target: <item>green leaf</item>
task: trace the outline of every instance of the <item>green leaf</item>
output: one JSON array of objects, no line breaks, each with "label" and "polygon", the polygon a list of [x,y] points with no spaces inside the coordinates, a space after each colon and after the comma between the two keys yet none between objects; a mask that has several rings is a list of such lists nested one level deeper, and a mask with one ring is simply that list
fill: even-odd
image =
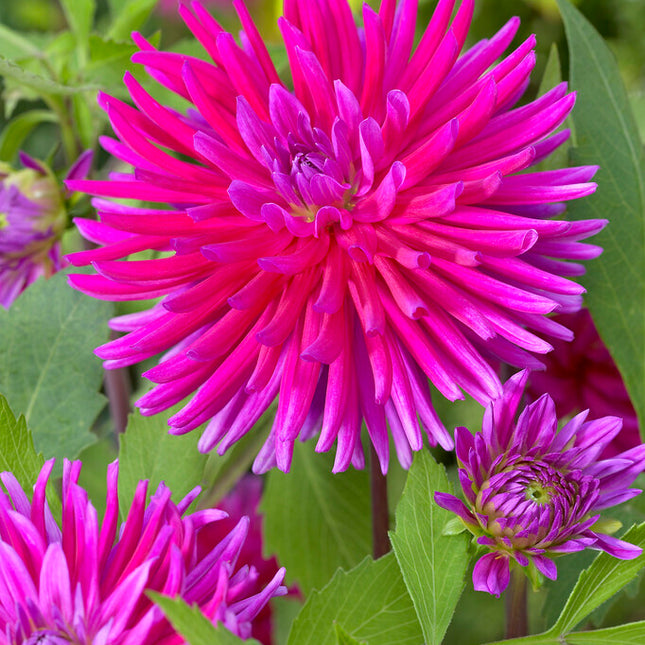
[{"label": "green leaf", "polygon": [[367,641],[359,641],[352,636],[338,623],[334,621],[334,630],[336,638],[336,645],[367,645]]},{"label": "green leaf", "polygon": [[546,580],[542,590],[545,597],[544,605],[539,617],[541,622],[538,626],[542,629],[547,629],[557,620],[578,579],[580,572],[590,566],[597,553],[590,550],[586,550],[578,553],[568,554],[567,557],[559,558],[557,562],[557,577],[555,581]]},{"label": "green leaf", "polygon": [[288,645],[336,645],[337,641],[335,624],[339,624],[357,641],[365,640],[371,645],[418,645],[423,642],[423,637],[410,596],[407,591],[393,552],[375,561],[368,558],[350,572],[338,571],[324,589],[313,592],[295,621],[289,636]]},{"label": "green leaf", "polygon": [[97,86],[87,85],[72,86],[57,82],[47,77],[28,71],[16,63],[0,55],[0,76],[11,79],[16,83],[20,85],[31,89],[42,95],[70,95],[84,91],[101,89]]},{"label": "green leaf", "polygon": [[[26,422],[23,416],[16,419],[6,399],[0,394],[0,472],[9,471],[14,475],[25,493],[31,498],[31,492],[44,463],[43,455],[36,452],[32,436],[27,427]],[[55,518],[61,518],[61,506],[60,499],[55,491],[50,479],[46,492],[48,504]]]},{"label": "green leaf", "polygon": [[47,37],[42,34],[23,33],[12,29],[0,23],[0,56],[9,57],[15,60],[20,60],[24,58],[40,58],[42,54],[43,39]]},{"label": "green leaf", "polygon": [[119,42],[94,34],[89,38],[89,54],[88,61],[83,70],[84,77],[87,81],[100,86],[106,91],[124,96],[128,96],[127,89],[123,82],[123,76],[126,69],[134,73],[138,66],[131,62],[131,57],[138,49],[132,42]]},{"label": "green leaf", "polygon": [[130,415],[126,431],[121,437],[119,459],[119,495],[121,511],[126,514],[132,502],[137,484],[143,479],[150,480],[148,493],[152,494],[160,482],[164,481],[172,493],[172,499],[176,502],[180,501],[188,492],[201,483],[207,456],[196,450],[200,432],[195,430],[179,437],[169,434],[168,419],[175,410],[171,410],[151,417],[143,417],[138,411]]},{"label": "green leaf", "polygon": [[89,297],[68,287],[64,271],[47,280],[41,279],[32,285],[14,302],[9,310],[0,310],[0,392],[6,396],[14,412],[23,413],[32,432],[36,448],[44,453],[46,457],[73,457],[95,438],[89,431],[93,422],[105,403],[105,398],[99,393],[103,372],[100,360],[93,353],[94,349],[107,340],[107,323],[112,311],[112,305]]},{"label": "green leaf", "polygon": [[179,634],[184,637],[189,645],[239,645],[243,643],[247,645],[260,645],[255,639],[242,640],[221,625],[214,626],[205,615],[201,612],[197,606],[190,606],[181,598],[171,598],[148,590],[148,595],[162,610],[172,625]]},{"label": "green leaf", "polygon": [[596,177],[598,189],[594,196],[572,202],[569,207],[570,218],[577,219],[593,217],[610,219],[610,224],[594,241],[606,249],[600,258],[588,263],[588,272],[582,281],[588,291],[587,302],[600,334],[617,363],[642,424],[645,424],[645,255],[645,190],[643,176],[643,151],[637,128],[615,59],[601,37],[580,13],[566,0],[558,0],[566,31],[570,54],[570,79],[572,88],[578,91],[577,103],[573,113],[577,146],[571,157],[576,164],[598,164],[601,168]]},{"label": "green leaf", "polygon": [[31,434],[27,428],[26,422],[23,416],[16,419],[10,408],[6,399],[0,394],[0,472],[8,471],[12,472],[24,490],[29,494],[44,463],[44,459],[41,454],[36,453]]},{"label": "green leaf", "polygon": [[433,500],[434,491],[453,492],[443,467],[438,465],[427,451],[419,451],[415,456],[402,497],[396,512],[396,532],[389,534],[408,590],[412,599],[428,645],[441,644],[464,586],[464,579],[469,562],[469,538],[466,534],[449,536],[443,534],[446,525],[455,515],[439,507]]},{"label": "green leaf", "polygon": [[[621,589],[645,566],[645,553],[632,560],[621,560],[603,552],[594,561],[590,567],[582,572],[560,616],[549,633],[565,634],[573,629],[595,609]],[[620,539],[642,548],[645,547],[645,522],[626,532]]]},{"label": "green leaf", "polygon": [[305,444],[296,441],[290,473],[283,473],[274,469],[269,473],[267,485],[260,508],[265,515],[264,526],[265,552],[277,554],[279,562],[286,567],[290,582],[296,581],[305,596],[314,588],[322,588],[329,580],[338,567],[351,568],[371,552],[371,518],[368,476],[366,472],[354,470],[338,474],[332,474],[333,455],[314,453],[312,441]]},{"label": "green leaf", "polygon": [[28,71],[16,63],[0,55],[0,76],[12,79],[19,84],[46,95],[54,94],[65,95],[74,94],[88,90],[97,90],[101,88],[90,85],[82,85],[74,86],[56,82],[49,78]]},{"label": "green leaf", "polygon": [[76,134],[83,149],[90,149],[94,147],[98,135],[97,126],[101,123],[101,119],[95,117],[94,103],[90,104],[84,94],[77,94],[71,97]]},{"label": "green leaf", "polygon": [[614,627],[586,632],[575,632],[568,635],[566,640],[569,645],[642,645],[645,641],[645,621],[640,621]]},{"label": "green leaf", "polygon": [[542,634],[532,635],[526,637],[516,638],[488,643],[485,645],[559,645],[563,645],[563,641],[549,633]]},{"label": "green leaf", "polygon": [[59,0],[63,9],[68,25],[76,37],[77,44],[82,47],[87,47],[87,43],[93,22],[94,14],[96,10],[95,0]]},{"label": "green leaf", "polygon": [[128,39],[131,32],[139,29],[148,19],[158,0],[110,0],[111,13],[113,21],[108,32],[108,37],[117,40],[124,40]]},{"label": "green leaf", "polygon": [[12,163],[14,161],[25,140],[35,127],[44,122],[56,122],[56,117],[54,113],[48,110],[32,110],[22,113],[4,126],[0,135],[0,160]]}]

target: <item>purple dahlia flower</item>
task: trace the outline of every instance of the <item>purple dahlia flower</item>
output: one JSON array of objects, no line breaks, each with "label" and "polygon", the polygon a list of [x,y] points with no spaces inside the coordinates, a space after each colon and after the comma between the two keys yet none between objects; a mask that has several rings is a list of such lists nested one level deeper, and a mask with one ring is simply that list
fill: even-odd
[{"label": "purple dahlia flower", "polygon": [[[415,49],[416,0],[384,0],[378,13],[363,5],[364,28],[357,28],[346,0],[288,0],[279,23],[288,55],[293,91],[281,80],[241,0],[234,2],[243,26],[239,45],[197,2],[179,11],[214,62],[162,51],[135,35],[141,50],[132,57],[156,80],[194,105],[183,114],[161,105],[129,74],[124,78],[136,108],[104,94],[99,98],[119,139],[103,139],[105,149],[134,167],[133,173],[115,174],[107,181],[69,182],[70,187],[101,196],[171,204],[170,208],[135,207],[97,198],[100,222],[78,222],[83,234],[102,248],[70,256],[73,265],[93,264],[98,275],[72,275],[72,286],[109,301],[162,297],[149,311],[116,318],[111,327],[129,334],[97,349],[109,368],[133,364],[165,351],[158,365],[144,374],[157,385],[137,402],[143,414],[155,414],[193,394],[191,401],[170,419],[171,431],[180,435],[209,421],[198,446],[223,452],[248,431],[277,396],[278,406],[273,430],[255,462],[254,470],[289,469],[294,442],[320,432],[316,449],[327,452],[337,442],[334,472],[365,465],[359,433],[363,419],[384,473],[389,461],[388,424],[400,462],[406,467],[423,444],[422,425],[430,442],[451,450],[452,440],[433,409],[427,378],[448,400],[462,399],[464,390],[484,405],[501,393],[501,382],[487,361],[495,357],[522,367],[540,367],[538,355],[552,349],[543,336],[570,339],[572,334],[544,314],[580,309],[583,287],[565,277],[583,272],[581,265],[564,261],[594,258],[601,249],[579,243],[606,225],[600,220],[570,222],[549,219],[564,210],[564,201],[593,193],[595,166],[521,173],[562,144],[569,132],[552,133],[572,109],[575,98],[563,84],[523,107],[514,107],[527,86],[535,59],[533,36],[499,61],[518,28],[517,18],[460,56],[473,12],[473,0],[463,0],[451,23],[454,0],[442,0]],[[147,248],[165,253],[154,260],[120,260]]]},{"label": "purple dahlia flower", "polygon": [[575,338],[570,343],[559,340],[553,341],[554,351],[545,357],[546,371],[534,372],[528,381],[528,395],[535,400],[546,391],[554,401],[558,417],[562,418],[586,409],[595,417],[611,415],[623,418],[622,430],[607,447],[607,457],[641,444],[637,415],[616,365],[597,331],[589,311],[585,308],[577,313],[557,315],[554,319],[574,332]]},{"label": "purple dahlia flower", "polygon": [[498,596],[508,585],[511,567],[526,567],[527,574],[538,584],[540,573],[550,579],[556,579],[556,566],[550,556],[574,552],[589,548],[605,551],[618,559],[631,559],[641,554],[641,549],[602,532],[604,524],[599,523],[600,511],[628,500],[642,491],[628,487],[645,468],[645,444],[608,459],[597,458],[620,431],[621,420],[613,416],[586,422],[588,411],[580,413],[559,430],[553,400],[546,394],[523,410],[516,422],[514,420],[528,375],[527,370],[510,377],[504,387],[503,395],[486,407],[482,430],[473,435],[463,426],[454,431],[461,486],[467,503],[447,493],[435,492],[435,501],[442,507],[455,513],[488,552],[476,562],[473,573],[474,588]]},{"label": "purple dahlia flower", "polygon": [[108,467],[107,505],[103,521],[99,524],[96,511],[78,483],[81,463],[65,461],[62,491],[62,529],[57,526],[46,501],[45,488],[54,463],[51,459],[42,468],[30,502],[13,475],[5,471],[0,477],[9,494],[0,491],[0,643],[10,645],[33,645],[37,643],[91,645],[183,645],[186,641],[176,633],[161,611],[145,594],[148,590],[172,597],[180,596],[188,603],[195,605],[213,622],[221,622],[233,633],[244,638],[249,638],[253,618],[271,598],[286,591],[280,584],[284,575],[282,568],[258,594],[250,595],[258,576],[252,568],[235,566],[248,530],[249,518],[242,518],[236,526],[209,549],[198,556],[197,543],[201,530],[227,516],[223,511],[209,509],[186,515],[185,511],[198,494],[198,488],[177,504],[172,502],[170,489],[161,484],[146,506],[147,481],[140,482],[125,521],[118,527],[119,510],[116,461]]},{"label": "purple dahlia flower", "polygon": [[[6,164],[0,162],[0,305],[8,308],[24,289],[41,276],[49,277],[62,268],[64,262],[61,256],[60,239],[67,223],[67,215],[64,199],[64,189],[49,168],[22,152],[19,157],[26,168],[16,171]],[[85,177],[91,164],[92,152],[87,150],[70,169],[67,177],[72,179]]]}]

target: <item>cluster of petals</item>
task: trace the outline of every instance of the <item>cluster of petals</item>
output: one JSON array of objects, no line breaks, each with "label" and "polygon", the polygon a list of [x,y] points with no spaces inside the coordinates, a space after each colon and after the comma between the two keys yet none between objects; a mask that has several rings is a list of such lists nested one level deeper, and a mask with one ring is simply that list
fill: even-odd
[{"label": "cluster of petals", "polygon": [[[221,542],[243,516],[249,517],[249,530],[238,556],[237,562],[238,566],[248,565],[256,570],[258,575],[256,585],[258,590],[268,585],[279,570],[278,562],[274,556],[267,559],[263,556],[263,516],[258,512],[262,491],[262,478],[247,473],[224,498],[217,503],[217,508],[227,513],[228,517],[203,528],[198,537],[197,544],[198,552],[211,550],[215,544]],[[275,624],[273,611],[270,603],[267,603],[253,619],[251,636],[264,645],[273,645]],[[297,588],[288,588],[289,595],[299,597]]]},{"label": "cluster of petals", "polygon": [[473,573],[474,589],[499,596],[509,583],[511,567],[525,567],[528,575],[537,583],[541,574],[552,580],[556,579],[557,571],[552,556],[580,551],[586,548],[601,550],[621,559],[633,559],[643,550],[603,532],[599,512],[633,498],[640,490],[628,487],[645,468],[645,445],[638,446],[609,459],[598,459],[602,452],[621,430],[621,419],[612,416],[586,422],[588,411],[581,412],[559,430],[553,401],[547,393],[526,407],[515,421],[528,375],[528,371],[520,371],[506,382],[502,396],[486,408],[481,431],[474,434],[462,427],[455,429],[455,440],[460,482],[467,503],[448,493],[435,492],[435,500],[440,506],[457,514],[486,552],[476,563]]},{"label": "cluster of petals", "polygon": [[546,370],[532,373],[526,390],[531,398],[536,399],[543,393],[548,393],[554,401],[558,417],[562,419],[587,408],[593,417],[612,415],[623,418],[623,428],[607,448],[611,455],[636,446],[641,442],[637,415],[617,366],[599,335],[589,310],[583,309],[576,313],[557,315],[554,319],[574,332],[574,339],[570,342],[553,340],[554,350],[544,358]]},{"label": "cluster of petals", "polygon": [[[428,381],[451,402],[469,394],[484,405],[501,394],[501,383],[490,362],[501,360],[519,367],[540,368],[538,356],[552,349],[547,338],[571,339],[571,333],[545,314],[579,310],[583,287],[568,278],[585,272],[579,261],[598,256],[600,248],[580,242],[606,225],[600,220],[569,222],[551,218],[565,211],[565,202],[593,193],[595,166],[525,172],[568,139],[569,131],[555,132],[576,101],[564,84],[517,108],[535,62],[533,36],[504,56],[520,24],[513,18],[496,34],[462,53],[475,0],[442,0],[415,48],[417,0],[383,0],[378,13],[365,3],[359,29],[346,0],[286,0],[280,24],[292,79],[282,81],[242,1],[234,0],[243,27],[238,44],[197,1],[179,12],[213,61],[158,50],[138,34],[134,38],[141,50],[132,57],[158,82],[193,105],[184,114],[160,104],[129,74],[124,77],[135,107],[107,95],[100,96],[117,138],[103,138],[103,148],[135,169],[100,181],[69,182],[70,187],[93,194],[100,221],[78,221],[81,232],[101,248],[69,256],[74,265],[92,264],[97,274],[71,275],[71,285],[95,297],[111,300],[161,298],[150,310],[113,319],[111,328],[128,334],[97,349],[107,368],[124,367],[163,353],[158,365],[144,374],[157,385],[136,403],[149,416],[193,396],[170,420],[171,433],[186,433],[208,422],[198,447],[222,453],[242,437],[277,397],[275,426],[253,465],[255,472],[290,468],[294,442],[318,435],[316,451],[328,451],[336,444],[335,472],[365,466],[360,431],[363,420],[384,473],[389,462],[390,434],[400,463],[406,468],[425,440],[452,450],[453,441],[433,408]],[[161,205],[134,208],[113,199],[136,199]],[[154,259],[125,259],[145,249],[160,252]]]},{"label": "cluster of petals", "polygon": [[[60,237],[66,225],[66,214],[64,200],[64,189],[49,169],[25,153],[21,153],[20,158],[25,168],[17,171],[5,164],[0,164],[0,305],[8,308],[24,289],[41,276],[49,277],[63,266],[60,244]],[[89,151],[80,156],[66,177],[73,179],[86,177],[93,155]]]},{"label": "cluster of petals", "polygon": [[277,571],[274,577],[258,594],[248,594],[256,585],[257,573],[247,566],[237,567],[236,561],[248,530],[248,518],[242,518],[237,525],[207,550],[197,548],[200,531],[227,516],[223,511],[212,509],[184,514],[198,493],[198,488],[177,504],[171,502],[171,491],[161,483],[146,506],[147,481],[139,482],[125,521],[119,527],[118,466],[116,462],[108,466],[106,511],[101,524],[85,490],[78,485],[81,463],[65,461],[63,472],[61,528],[56,522],[46,500],[47,482],[54,464],[52,459],[41,470],[30,501],[13,474],[4,471],[0,476],[8,494],[0,492],[0,644],[5,645],[33,645],[37,643],[87,645],[184,645],[185,641],[172,627],[162,612],[146,594],[151,590],[170,597],[182,597],[188,604],[195,605],[214,623],[221,622],[236,635],[247,639],[251,631],[251,621],[271,597],[287,591],[280,585],[285,570]]}]

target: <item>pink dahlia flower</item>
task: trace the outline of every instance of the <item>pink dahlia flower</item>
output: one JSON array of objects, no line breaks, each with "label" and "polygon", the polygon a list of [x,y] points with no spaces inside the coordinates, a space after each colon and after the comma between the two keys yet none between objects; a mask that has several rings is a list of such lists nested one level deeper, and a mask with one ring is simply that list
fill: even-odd
[{"label": "pink dahlia flower", "polygon": [[235,566],[248,530],[249,518],[244,518],[207,551],[198,554],[197,544],[201,530],[227,516],[223,511],[211,509],[185,515],[186,510],[199,491],[195,490],[177,504],[171,502],[171,491],[161,484],[146,507],[147,480],[140,482],[125,521],[118,527],[119,511],[116,462],[108,467],[107,505],[103,522],[99,524],[96,511],[78,483],[81,463],[65,461],[62,494],[62,529],[57,526],[46,501],[45,490],[54,460],[46,463],[41,471],[30,502],[13,475],[7,472],[0,475],[9,495],[0,492],[0,643],[11,645],[33,645],[37,643],[91,645],[183,645],[186,641],[176,633],[161,611],[145,594],[152,590],[171,597],[181,596],[188,604],[196,605],[213,622],[221,622],[233,633],[243,638],[249,638],[252,620],[271,597],[286,592],[281,586],[284,570],[279,570],[263,589],[253,595],[248,592],[255,586],[257,574],[252,568]]},{"label": "pink dahlia flower", "polygon": [[[268,559],[263,558],[263,545],[262,516],[258,511],[262,490],[262,479],[252,475],[247,475],[241,479],[227,496],[218,503],[218,508],[226,512],[228,517],[203,528],[197,539],[198,554],[201,550],[209,551],[225,537],[234,528],[241,517],[245,516],[249,517],[249,531],[238,556],[238,566],[247,565],[257,571],[256,587],[258,591],[268,585],[275,576],[279,568],[275,556]],[[273,616],[270,603],[267,603],[252,621],[252,637],[266,645],[273,645]],[[298,595],[297,590],[291,588],[288,593]]]},{"label": "pink dahlia flower", "polygon": [[620,431],[621,420],[613,416],[586,422],[588,410],[580,413],[559,430],[553,401],[547,393],[524,409],[514,422],[528,374],[526,370],[512,376],[504,387],[503,395],[486,408],[482,430],[473,435],[463,426],[455,430],[456,453],[459,466],[459,477],[466,503],[447,493],[435,492],[435,500],[441,507],[456,513],[486,552],[476,563],[473,573],[474,589],[499,596],[509,584],[511,567],[523,567],[536,584],[540,574],[554,580],[557,575],[556,565],[550,557],[590,548],[605,551],[616,558],[631,559],[640,555],[642,549],[604,533],[599,512],[628,500],[642,491],[628,487],[645,468],[645,445],[638,446],[609,459],[598,459],[601,453]]},{"label": "pink dahlia flower", "polygon": [[[62,268],[64,262],[61,256],[60,239],[67,223],[67,216],[62,185],[48,168],[24,153],[19,156],[25,168],[16,171],[6,164],[0,162],[0,304],[8,309],[15,299],[32,283],[41,276],[49,277]],[[92,162],[92,151],[86,151],[69,171],[67,178],[72,179],[85,177]]]},{"label": "pink dahlia flower", "polygon": [[637,416],[620,374],[608,350],[599,336],[588,310],[584,309],[574,314],[562,314],[555,317],[556,321],[573,331],[575,338],[570,343],[559,340],[553,341],[554,351],[545,357],[546,371],[533,373],[529,379],[528,393],[534,400],[546,391],[554,401],[558,417],[562,418],[586,409],[595,417],[611,415],[623,418],[623,428],[607,448],[613,454],[641,444]]},{"label": "pink dahlia flower", "polygon": [[[274,428],[254,464],[255,472],[290,467],[294,442],[319,433],[316,450],[327,451],[337,442],[334,472],[365,465],[359,433],[363,419],[384,473],[389,461],[388,425],[400,461],[406,468],[423,444],[422,427],[431,443],[452,449],[452,440],[433,409],[427,379],[449,400],[462,399],[464,390],[484,405],[501,393],[501,383],[488,361],[492,356],[522,367],[540,367],[536,356],[552,349],[542,336],[570,339],[572,334],[544,314],[580,309],[583,287],[565,277],[583,272],[581,265],[564,261],[594,258],[601,249],[579,243],[606,225],[600,220],[570,222],[549,219],[565,210],[563,202],[593,193],[595,166],[519,174],[550,153],[569,136],[567,131],[551,135],[571,110],[575,99],[563,83],[537,100],[517,108],[535,60],[533,36],[496,64],[519,28],[517,18],[460,56],[473,11],[473,0],[464,0],[451,23],[454,0],[442,0],[415,50],[416,0],[384,0],[378,13],[363,5],[364,28],[357,28],[346,0],[288,0],[279,23],[290,63],[293,91],[281,80],[242,2],[234,2],[244,28],[239,44],[196,2],[181,15],[214,61],[159,51],[137,34],[140,51],[133,56],[153,78],[194,105],[183,115],[156,102],[129,73],[125,79],[136,108],[104,94],[99,98],[119,139],[103,139],[105,149],[134,167],[133,173],[115,174],[107,181],[68,182],[71,187],[101,196],[171,204],[170,208],[135,208],[104,199],[94,201],[102,222],[78,222],[83,233],[102,248],[70,257],[75,265],[93,264],[98,275],[73,275],[71,285],[95,297],[113,300],[162,298],[151,310],[114,319],[111,327],[129,334],[96,350],[108,368],[129,365],[166,351],[147,377],[158,385],[137,402],[143,414],[155,414],[193,394],[191,401],[169,420],[172,433],[185,433],[209,421],[200,441],[200,450],[223,452],[248,431],[278,396]],[[154,260],[120,260],[146,248],[166,252]]]}]

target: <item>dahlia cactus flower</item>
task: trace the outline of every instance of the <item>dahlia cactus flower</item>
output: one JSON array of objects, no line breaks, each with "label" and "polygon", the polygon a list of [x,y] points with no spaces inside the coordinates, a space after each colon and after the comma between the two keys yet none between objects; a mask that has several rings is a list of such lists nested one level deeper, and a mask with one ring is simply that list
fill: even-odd
[{"label": "dahlia cactus flower", "polygon": [[[601,249],[580,242],[602,229],[606,222],[551,219],[565,211],[564,202],[593,193],[593,165],[538,173],[529,169],[565,141],[569,131],[554,133],[573,107],[575,97],[562,83],[538,99],[518,107],[535,61],[533,36],[502,58],[520,24],[513,18],[498,33],[461,54],[473,12],[473,0],[463,0],[452,19],[455,0],[442,0],[415,48],[417,0],[383,0],[378,13],[365,3],[360,29],[346,0],[287,0],[279,24],[287,51],[291,79],[282,81],[242,0],[233,2],[244,28],[238,44],[197,1],[179,12],[213,61],[158,50],[140,35],[134,37],[141,51],[132,56],[156,81],[193,105],[183,114],[158,103],[129,73],[124,77],[135,107],[107,95],[99,96],[117,137],[103,139],[105,149],[134,168],[101,181],[69,181],[69,187],[93,194],[101,222],[78,221],[82,233],[101,248],[70,256],[73,265],[93,264],[97,274],[71,275],[71,285],[93,296],[110,300],[161,299],[147,311],[113,319],[111,328],[128,334],[97,349],[107,368],[131,365],[163,353],[158,365],[144,374],[157,385],[136,403],[149,416],[192,397],[169,421],[172,433],[186,433],[208,421],[198,447],[223,453],[248,431],[277,397],[278,405],[273,430],[253,465],[256,472],[290,468],[294,442],[318,435],[316,451],[328,451],[336,444],[335,472],[365,465],[359,431],[364,420],[383,472],[388,469],[390,432],[399,460],[406,468],[425,440],[452,450],[452,440],[433,408],[427,379],[450,401],[469,394],[484,405],[501,393],[501,382],[488,360],[500,359],[520,367],[540,367],[538,356],[552,349],[546,338],[572,339],[571,333],[544,314],[580,309],[583,286],[567,278],[584,270],[576,261],[596,257]],[[154,259],[124,259],[134,253],[151,249],[165,254]],[[135,207],[104,198],[145,200],[158,206]]]}]

